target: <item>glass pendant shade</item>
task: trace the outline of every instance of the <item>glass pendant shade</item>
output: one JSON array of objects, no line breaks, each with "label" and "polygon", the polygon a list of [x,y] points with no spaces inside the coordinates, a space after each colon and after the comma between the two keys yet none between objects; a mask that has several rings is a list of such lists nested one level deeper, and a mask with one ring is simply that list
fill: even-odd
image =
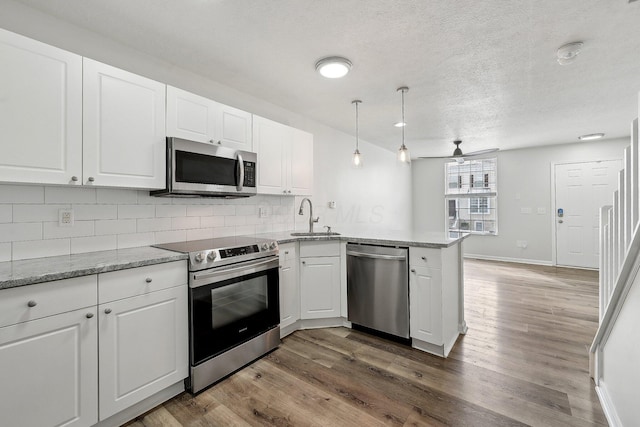
[{"label": "glass pendant shade", "polygon": [[410,163],[411,161],[410,153],[407,147],[403,144],[402,144],[397,153],[397,158],[398,162],[405,163]]},{"label": "glass pendant shade", "polygon": [[353,157],[353,166],[357,168],[361,167],[362,166],[362,162],[361,155],[358,149],[357,148],[354,152]]}]

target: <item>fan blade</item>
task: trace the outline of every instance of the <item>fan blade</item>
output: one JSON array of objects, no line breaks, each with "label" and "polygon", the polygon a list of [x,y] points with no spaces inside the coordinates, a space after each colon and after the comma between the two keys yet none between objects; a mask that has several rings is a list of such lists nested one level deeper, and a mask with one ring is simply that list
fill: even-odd
[{"label": "fan blade", "polygon": [[465,157],[477,156],[491,153],[499,151],[499,148],[492,148],[488,149],[485,149],[472,152],[464,154],[464,158]]}]

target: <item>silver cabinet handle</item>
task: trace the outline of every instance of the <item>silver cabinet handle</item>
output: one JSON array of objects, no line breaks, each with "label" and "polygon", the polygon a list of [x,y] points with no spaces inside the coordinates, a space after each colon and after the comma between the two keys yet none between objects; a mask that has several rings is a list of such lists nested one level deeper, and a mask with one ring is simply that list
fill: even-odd
[{"label": "silver cabinet handle", "polygon": [[285,251],[285,255],[286,253],[288,256],[289,252],[290,251]]},{"label": "silver cabinet handle", "polygon": [[37,304],[38,303],[34,300],[30,300],[30,302],[29,300],[27,304],[28,306],[29,307],[35,307]]},{"label": "silver cabinet handle", "polygon": [[287,193],[290,194],[293,192],[290,190],[288,190]]},{"label": "silver cabinet handle", "polygon": [[427,260],[428,259],[424,256],[422,256],[421,259],[426,262]]},{"label": "silver cabinet handle", "polygon": [[90,319],[91,318],[95,315],[92,313],[87,313],[86,316],[86,318]]},{"label": "silver cabinet handle", "polygon": [[413,273],[414,273],[417,271],[414,269],[409,270]]},{"label": "silver cabinet handle", "polygon": [[93,177],[88,177],[88,182],[94,182],[95,180],[95,178]]},{"label": "silver cabinet handle", "polygon": [[76,182],[78,181],[78,177],[76,176],[72,176],[71,179],[71,181]]},{"label": "silver cabinet handle", "polygon": [[104,311],[105,314],[110,314],[112,311],[112,309],[108,308],[107,307]]},{"label": "silver cabinet handle", "polygon": [[212,138],[211,140],[210,138],[209,143],[214,144],[215,142]]},{"label": "silver cabinet handle", "polygon": [[302,261],[302,264],[305,265],[306,265],[306,261]]},{"label": "silver cabinet handle", "polygon": [[147,277],[145,280],[146,283],[150,283],[152,282],[152,278],[151,277]]},{"label": "silver cabinet handle", "polygon": [[286,194],[287,192],[287,190],[283,190],[283,193]]}]

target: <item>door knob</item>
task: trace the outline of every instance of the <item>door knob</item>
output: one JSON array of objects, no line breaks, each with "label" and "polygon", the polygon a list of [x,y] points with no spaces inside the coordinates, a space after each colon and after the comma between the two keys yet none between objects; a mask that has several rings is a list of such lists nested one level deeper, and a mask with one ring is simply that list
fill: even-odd
[{"label": "door knob", "polygon": [[557,221],[559,222],[557,223],[563,223],[563,220],[561,219]]}]

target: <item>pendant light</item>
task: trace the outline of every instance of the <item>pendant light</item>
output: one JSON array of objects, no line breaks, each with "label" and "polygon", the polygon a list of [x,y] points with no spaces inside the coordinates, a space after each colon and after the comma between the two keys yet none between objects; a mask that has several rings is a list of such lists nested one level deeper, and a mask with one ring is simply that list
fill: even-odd
[{"label": "pendant light", "polygon": [[397,160],[401,163],[406,164],[410,164],[411,160],[409,151],[405,144],[405,129],[406,125],[404,111],[404,95],[409,89],[408,87],[404,86],[398,88],[397,91],[401,92],[402,106],[402,126],[400,126],[402,131],[402,143],[397,153]]},{"label": "pendant light", "polygon": [[362,102],[361,100],[353,100],[351,103],[355,105],[355,109],[356,127],[355,126],[356,134],[356,147],[353,156],[353,166],[357,168],[362,167],[362,160],[361,155],[359,151],[359,123],[358,108],[358,104]]}]

